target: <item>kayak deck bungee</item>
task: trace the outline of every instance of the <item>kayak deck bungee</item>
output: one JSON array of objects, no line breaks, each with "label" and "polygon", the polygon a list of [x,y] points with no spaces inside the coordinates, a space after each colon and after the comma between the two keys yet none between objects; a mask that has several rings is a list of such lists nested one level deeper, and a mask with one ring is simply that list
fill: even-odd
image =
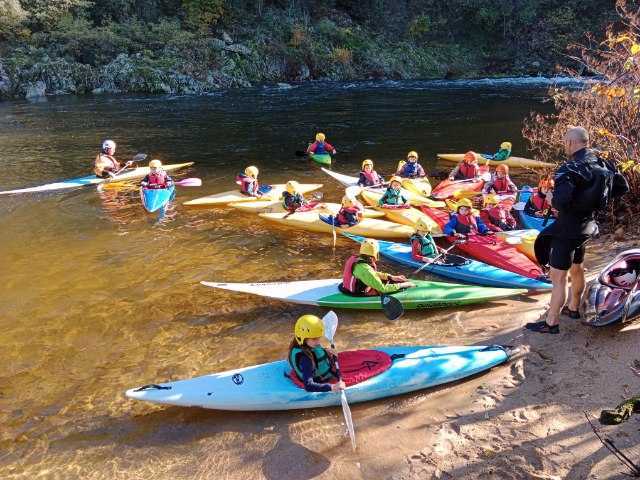
[{"label": "kayak deck bungee", "polygon": [[[551,284],[520,275],[477,261],[459,256],[466,262],[460,265],[441,263],[446,261],[444,257],[434,263],[427,265],[412,258],[412,249],[410,244],[384,241],[379,241],[381,255],[402,265],[415,269],[423,267],[422,271],[444,277],[479,285],[506,288],[522,288],[540,290],[551,289]],[[348,234],[344,235],[359,243],[363,242],[365,238]]]},{"label": "kayak deck bungee", "polygon": [[[341,405],[341,394],[336,392],[308,392],[298,386],[288,377],[291,368],[287,359],[183,380],[148,385],[126,391],[126,396],[133,399],[159,404],[189,407],[197,407],[222,410],[250,411],[288,410],[336,406]],[[399,346],[377,347],[372,352],[385,354],[391,364],[381,373],[346,388],[345,392],[350,404],[359,403],[403,394],[459,380],[488,370],[509,360],[512,353],[507,347],[497,346]],[[369,364],[362,364],[362,369],[368,368]],[[340,357],[346,354],[359,352],[344,352]]]},{"label": "kayak deck bungee", "polygon": [[310,158],[315,162],[321,165],[331,165],[332,161],[332,158],[330,154],[310,154]]},{"label": "kayak deck bungee", "polygon": [[[526,213],[524,209],[518,211],[518,216],[520,221],[522,225],[525,229],[534,229],[540,231],[547,226],[552,224],[555,220],[552,216],[545,222],[545,217],[538,217],[532,216]],[[522,202],[527,203],[533,192],[524,191],[520,193],[519,200]]]},{"label": "kayak deck bungee", "polygon": [[[493,235],[486,236],[476,235],[468,236],[468,241],[460,244],[455,247],[459,250],[478,260],[505,270],[511,271],[520,275],[538,280],[546,279],[540,267],[519,251],[513,246],[498,238]],[[423,212],[430,216],[443,228],[449,219],[449,215],[445,212],[440,210],[427,207],[421,207]]]},{"label": "kayak deck bungee", "polygon": [[[413,229],[405,225],[401,225],[384,220],[373,218],[364,218],[357,224],[350,227],[335,227],[335,231],[339,233],[343,231],[372,238],[403,239],[407,239],[413,233]],[[310,211],[308,212],[298,212],[288,215],[284,213],[260,213],[259,216],[264,219],[287,227],[291,227],[317,233],[325,233],[332,234],[334,227],[324,221],[320,217],[320,213],[316,211]]]},{"label": "kayak deck bungee", "polygon": [[[343,279],[322,279],[314,280],[283,282],[249,283],[231,283],[201,282],[204,286],[238,292],[246,293],[293,303],[335,308],[356,309],[381,310],[380,296],[353,296],[342,293],[339,288]],[[526,289],[507,289],[417,280],[411,280],[416,284],[415,288],[407,289],[391,294],[400,301],[405,309],[442,308],[453,307],[497,300],[524,293]]]},{"label": "kayak deck bungee", "polygon": [[[146,167],[138,167],[134,169],[123,172],[112,179],[104,179],[91,175],[47,184],[39,186],[5,191],[1,191],[0,195],[42,192],[60,190],[80,187],[90,185],[106,184],[112,182],[118,182],[142,178],[149,174],[150,170],[148,166]],[[194,164],[194,162],[189,162],[185,163],[164,165],[163,168],[166,171],[170,171],[185,168]]]},{"label": "kayak deck bungee", "polygon": [[[281,201],[278,200],[274,201],[267,201],[245,202],[227,204],[228,206],[245,212],[254,213],[284,213],[285,211]],[[339,203],[321,202],[314,210],[321,213],[324,211],[334,215],[338,213],[341,207]],[[364,208],[364,218],[381,218],[385,216],[383,212],[368,208]]]},{"label": "kayak deck bungee", "polygon": [[140,194],[143,206],[150,213],[154,212],[166,206],[170,200],[174,199],[175,193],[175,186],[173,184],[167,188],[155,189],[151,189],[143,187],[140,188]]},{"label": "kayak deck bungee", "polygon": [[[279,200],[286,188],[285,184],[274,184],[268,193],[260,197],[254,197],[243,194],[238,190],[227,191],[210,195],[185,202],[182,204],[189,206],[224,206],[230,203],[264,201]],[[299,184],[298,192],[304,194],[323,188],[323,184]]]},{"label": "kayak deck bungee", "polygon": [[[496,165],[505,164],[515,168],[555,168],[554,164],[521,157],[512,156],[503,161],[493,160],[488,160],[480,154],[477,154],[478,163],[484,165],[487,161],[489,165],[498,166]],[[464,154],[449,153],[451,154],[437,154],[437,157],[442,160],[454,163],[458,163],[464,160]]]}]

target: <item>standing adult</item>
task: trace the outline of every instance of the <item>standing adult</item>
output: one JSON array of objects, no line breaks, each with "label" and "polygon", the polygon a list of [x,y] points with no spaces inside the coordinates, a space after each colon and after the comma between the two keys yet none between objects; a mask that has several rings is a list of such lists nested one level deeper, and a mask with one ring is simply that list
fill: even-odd
[{"label": "standing adult", "polygon": [[[625,194],[629,189],[626,179],[618,172],[613,164],[599,157],[596,151],[589,148],[589,135],[584,127],[569,127],[563,139],[564,149],[568,159],[555,171],[555,190],[547,194],[547,198],[558,212],[557,219],[543,230],[536,240],[535,247],[536,257],[541,265],[550,265],[550,277],[553,285],[549,309],[545,320],[526,324],[526,328],[534,332],[558,334],[561,314],[576,319],[580,318],[579,306],[585,287],[585,278],[583,264],[585,253],[585,245],[589,239],[598,233],[598,226],[595,220],[595,212],[604,208],[611,199]],[[567,281],[569,277],[571,281],[571,295],[567,306]]]}]

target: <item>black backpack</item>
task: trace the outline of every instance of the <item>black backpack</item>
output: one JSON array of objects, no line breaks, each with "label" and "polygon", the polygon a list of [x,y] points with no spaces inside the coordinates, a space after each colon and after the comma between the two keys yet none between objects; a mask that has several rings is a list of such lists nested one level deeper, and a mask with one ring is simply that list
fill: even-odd
[{"label": "black backpack", "polygon": [[628,184],[625,178],[615,167],[612,163],[594,155],[589,162],[589,168],[592,175],[592,180],[581,190],[579,199],[576,199],[580,209],[584,211],[598,211],[606,209],[612,200],[627,193],[629,189]]}]

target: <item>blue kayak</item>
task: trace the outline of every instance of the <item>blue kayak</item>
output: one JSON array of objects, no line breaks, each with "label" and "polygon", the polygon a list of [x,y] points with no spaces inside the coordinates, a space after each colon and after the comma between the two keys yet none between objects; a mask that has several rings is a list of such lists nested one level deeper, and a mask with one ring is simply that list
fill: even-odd
[{"label": "blue kayak", "polygon": [[[553,223],[556,220],[550,217],[545,224],[544,218],[535,217],[528,214],[523,210],[517,212],[522,226],[526,229],[534,229],[540,231],[547,226]],[[524,191],[520,193],[519,200],[526,204],[531,196],[532,192]]]},{"label": "blue kayak", "polygon": [[170,187],[161,189],[149,189],[141,186],[140,193],[144,208],[149,212],[154,212],[166,206],[166,204],[175,196],[175,186],[171,185]]},{"label": "blue kayak", "polygon": [[[422,271],[445,277],[463,281],[468,283],[486,286],[506,288],[551,289],[551,284],[533,279],[477,261],[454,255],[455,260],[461,258],[462,262],[446,263],[446,258],[441,258],[443,263],[436,262],[424,267]],[[423,267],[423,263],[413,259],[411,253],[411,245],[407,244],[378,240],[381,255],[405,266],[416,268]],[[359,243],[363,241],[364,237],[343,233],[344,235]]]}]

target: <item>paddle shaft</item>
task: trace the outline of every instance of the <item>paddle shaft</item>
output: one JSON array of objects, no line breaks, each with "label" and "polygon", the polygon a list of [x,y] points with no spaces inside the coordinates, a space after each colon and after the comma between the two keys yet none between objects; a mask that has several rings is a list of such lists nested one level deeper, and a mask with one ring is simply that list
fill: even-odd
[{"label": "paddle shaft", "polygon": [[[340,389],[341,398],[341,402],[345,419],[353,450],[356,451],[356,443],[355,432],[351,413],[346,396],[346,393],[344,389]],[[339,381],[342,381],[342,376],[341,376],[338,358],[338,356],[336,353],[335,360],[336,373]],[[335,344],[331,341],[331,348],[335,351]]]},{"label": "paddle shaft", "polygon": [[454,242],[450,247],[446,249],[441,252],[435,257],[433,258],[431,262],[426,262],[420,267],[411,274],[411,275],[415,275],[421,271],[427,266],[432,264],[437,260],[443,256],[444,256],[451,250],[457,246],[457,245],[462,242]]}]

